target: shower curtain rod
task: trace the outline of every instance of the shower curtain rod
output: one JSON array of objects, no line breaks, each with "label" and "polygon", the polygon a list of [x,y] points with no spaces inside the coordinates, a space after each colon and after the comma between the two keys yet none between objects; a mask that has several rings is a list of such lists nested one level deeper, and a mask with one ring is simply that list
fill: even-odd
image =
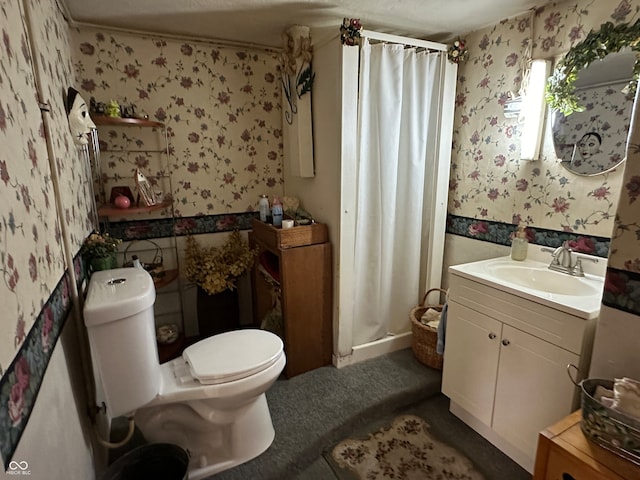
[{"label": "shower curtain rod", "polygon": [[425,48],[425,49],[437,51],[445,51],[449,50],[447,45],[429,41],[416,39],[394,35],[376,32],[368,30],[361,30],[361,37],[366,37],[372,40],[376,40],[380,41],[406,45],[409,46]]}]

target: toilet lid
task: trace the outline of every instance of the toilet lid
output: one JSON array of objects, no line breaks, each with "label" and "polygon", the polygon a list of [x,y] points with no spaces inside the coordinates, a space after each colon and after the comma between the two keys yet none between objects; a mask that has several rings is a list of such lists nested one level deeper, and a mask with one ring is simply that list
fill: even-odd
[{"label": "toilet lid", "polygon": [[249,376],[263,370],[277,361],[283,351],[283,343],[279,336],[267,331],[256,329],[246,329],[219,334],[204,339],[185,349],[182,356],[189,366],[192,376],[204,384],[214,384],[228,382]]}]

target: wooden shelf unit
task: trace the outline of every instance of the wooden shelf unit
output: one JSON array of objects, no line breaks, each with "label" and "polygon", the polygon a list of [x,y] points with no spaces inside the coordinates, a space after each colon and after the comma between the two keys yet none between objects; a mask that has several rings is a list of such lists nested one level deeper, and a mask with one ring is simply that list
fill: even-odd
[{"label": "wooden shelf unit", "polygon": [[[284,375],[291,377],[331,363],[332,349],[332,256],[326,224],[316,224],[295,227],[283,230],[253,219],[253,231],[249,233],[249,242],[252,247],[258,247],[259,255],[265,252],[275,257],[280,284],[280,298],[284,328],[284,342],[287,359]],[[264,317],[273,308],[272,288],[258,268],[259,259],[252,270],[251,278],[252,282],[254,325],[259,327]]]}]

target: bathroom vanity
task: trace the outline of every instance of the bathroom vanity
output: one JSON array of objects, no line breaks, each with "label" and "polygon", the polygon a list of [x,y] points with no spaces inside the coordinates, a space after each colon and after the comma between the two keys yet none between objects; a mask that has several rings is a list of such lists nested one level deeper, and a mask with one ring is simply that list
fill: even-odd
[{"label": "bathroom vanity", "polygon": [[442,390],[451,400],[450,410],[529,472],[533,472],[538,433],[578,407],[579,393],[567,375],[567,365],[574,364],[582,372],[588,371],[596,320],[599,313],[603,281],[592,274],[579,278],[548,270],[547,264],[535,261],[517,262],[505,257],[450,267],[450,288],[445,345]]}]

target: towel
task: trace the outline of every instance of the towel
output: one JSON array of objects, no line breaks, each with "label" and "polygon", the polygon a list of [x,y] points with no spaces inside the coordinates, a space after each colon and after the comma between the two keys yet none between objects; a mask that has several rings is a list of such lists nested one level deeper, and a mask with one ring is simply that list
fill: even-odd
[{"label": "towel", "polygon": [[614,388],[614,401],[612,407],[614,409],[632,417],[640,421],[640,383],[639,381],[627,377],[620,379],[615,379]]},{"label": "towel", "polygon": [[441,312],[431,308],[429,308],[422,316],[420,320],[422,324],[426,325],[432,328],[437,329],[440,321]]},{"label": "towel", "polygon": [[448,307],[448,303],[445,303],[443,307],[442,311],[440,315],[440,321],[438,325],[437,334],[437,343],[436,350],[437,354],[442,355],[444,354],[445,343],[446,327],[447,315]]},{"label": "towel", "polygon": [[614,394],[613,390],[609,390],[601,385],[598,385],[593,393],[593,397],[605,406],[609,408],[613,408],[614,398]]}]

